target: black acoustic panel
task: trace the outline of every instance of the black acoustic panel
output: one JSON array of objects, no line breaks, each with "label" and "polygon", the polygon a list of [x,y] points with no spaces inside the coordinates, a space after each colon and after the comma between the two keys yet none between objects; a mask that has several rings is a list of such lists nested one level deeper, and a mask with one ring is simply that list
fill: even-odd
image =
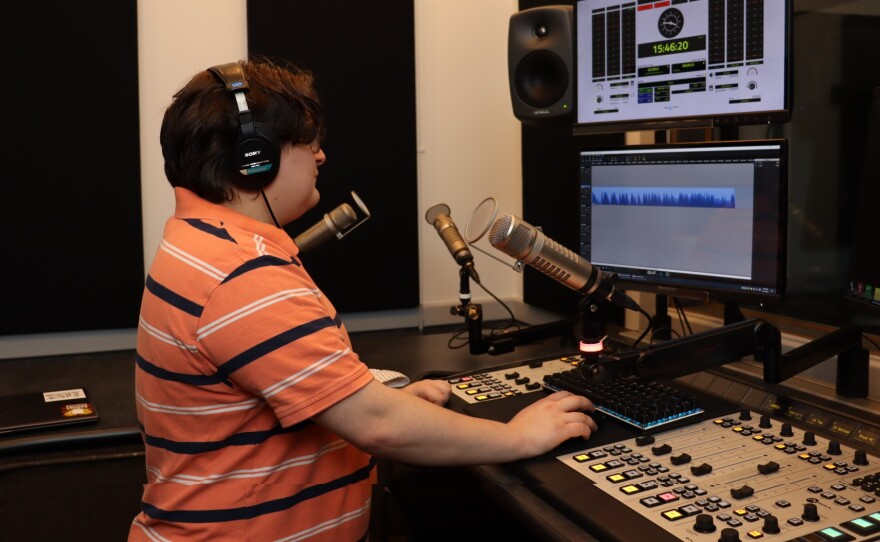
[{"label": "black acoustic panel", "polygon": [[[624,144],[624,134],[573,136],[571,124],[550,122],[543,124],[522,125],[523,219],[535,226],[540,226],[548,237],[575,251],[579,245],[579,200],[578,149],[592,145]],[[524,301],[529,304],[562,314],[574,316],[577,312],[580,295],[545,275],[527,267],[524,273]],[[574,2],[556,2],[520,0],[519,5],[520,10],[550,5],[572,5]]]},{"label": "black acoustic panel", "polygon": [[322,200],[317,207],[287,228],[292,236],[304,231],[337,205],[351,201],[350,193],[353,189],[363,200],[374,217],[340,241],[332,240],[302,257],[314,279],[341,312],[387,310],[417,307],[419,303],[415,87],[414,19],[412,0],[387,0],[379,3],[360,0],[323,0],[319,2],[294,2],[279,0],[249,0],[247,5],[249,54],[284,58],[313,71],[327,122],[327,137],[324,146],[328,161],[320,170],[318,185]]},{"label": "black acoustic panel", "polygon": [[0,39],[5,54],[4,101],[6,158],[0,176],[5,193],[0,228],[4,233],[3,263],[0,267],[3,309],[0,313],[0,335],[58,332],[135,327],[143,285],[143,260],[140,185],[136,0],[95,0],[88,2],[20,2],[4,5],[5,28]]}]

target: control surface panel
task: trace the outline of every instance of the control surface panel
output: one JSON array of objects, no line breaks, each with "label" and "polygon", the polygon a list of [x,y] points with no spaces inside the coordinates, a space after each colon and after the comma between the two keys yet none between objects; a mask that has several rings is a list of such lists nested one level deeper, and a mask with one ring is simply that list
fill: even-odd
[{"label": "control surface panel", "polygon": [[807,431],[743,410],[739,415],[706,421],[654,435],[644,435],[631,440],[559,456],[558,460],[588,479],[603,491],[681,540],[696,541],[724,541],[774,539],[783,540],[850,541],[880,532],[880,459]]}]

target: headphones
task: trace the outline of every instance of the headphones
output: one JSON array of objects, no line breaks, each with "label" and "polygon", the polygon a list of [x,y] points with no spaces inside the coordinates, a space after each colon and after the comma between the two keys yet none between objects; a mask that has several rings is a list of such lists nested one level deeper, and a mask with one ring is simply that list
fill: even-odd
[{"label": "headphones", "polygon": [[241,66],[238,62],[234,62],[210,67],[209,71],[216,75],[225,86],[226,90],[232,93],[238,106],[240,134],[234,152],[235,164],[239,174],[232,179],[239,188],[252,191],[261,190],[272,182],[277,174],[280,163],[281,145],[271,128],[263,124],[255,122],[246,102],[245,95],[249,88]]}]

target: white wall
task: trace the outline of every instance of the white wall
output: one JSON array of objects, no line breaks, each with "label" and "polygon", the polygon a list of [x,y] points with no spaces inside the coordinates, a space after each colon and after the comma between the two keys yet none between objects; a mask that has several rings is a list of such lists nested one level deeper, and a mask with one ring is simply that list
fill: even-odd
[{"label": "white wall", "polygon": [[[410,323],[452,321],[447,308],[458,301],[458,268],[434,230],[424,219],[426,209],[437,202],[447,203],[462,234],[471,211],[486,196],[496,196],[503,211],[519,213],[521,209],[520,124],[512,115],[507,80],[507,27],[510,16],[517,10],[517,0],[414,0],[415,15],[417,94],[418,202],[414,223],[418,223],[421,300],[424,308],[438,307],[443,310],[411,314]],[[246,0],[138,0],[138,40],[144,252],[147,268],[159,243],[166,218],[173,212],[173,193],[164,176],[158,137],[163,111],[174,93],[199,69],[247,57]],[[17,357],[134,348],[134,330],[0,337],[0,359]],[[522,301],[521,276],[478,253],[475,259],[484,284],[496,295],[506,300]],[[491,299],[477,287],[472,289],[475,301],[483,303]]]}]

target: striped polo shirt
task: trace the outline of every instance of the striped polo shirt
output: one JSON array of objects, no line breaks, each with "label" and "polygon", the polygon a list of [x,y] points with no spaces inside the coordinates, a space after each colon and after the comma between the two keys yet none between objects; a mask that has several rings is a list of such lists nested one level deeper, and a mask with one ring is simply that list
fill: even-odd
[{"label": "striped polo shirt", "polygon": [[284,231],[202,199],[184,188],[175,188],[176,212],[167,222],[160,245],[146,281],[139,322],[136,363],[137,411],[145,445],[147,477],[141,512],[132,523],[129,540],[166,541],[358,540],[367,538],[371,490],[375,478],[374,459],[309,419],[366,386],[374,378],[352,350],[346,331],[329,301],[324,297],[296,257],[298,249]]}]

